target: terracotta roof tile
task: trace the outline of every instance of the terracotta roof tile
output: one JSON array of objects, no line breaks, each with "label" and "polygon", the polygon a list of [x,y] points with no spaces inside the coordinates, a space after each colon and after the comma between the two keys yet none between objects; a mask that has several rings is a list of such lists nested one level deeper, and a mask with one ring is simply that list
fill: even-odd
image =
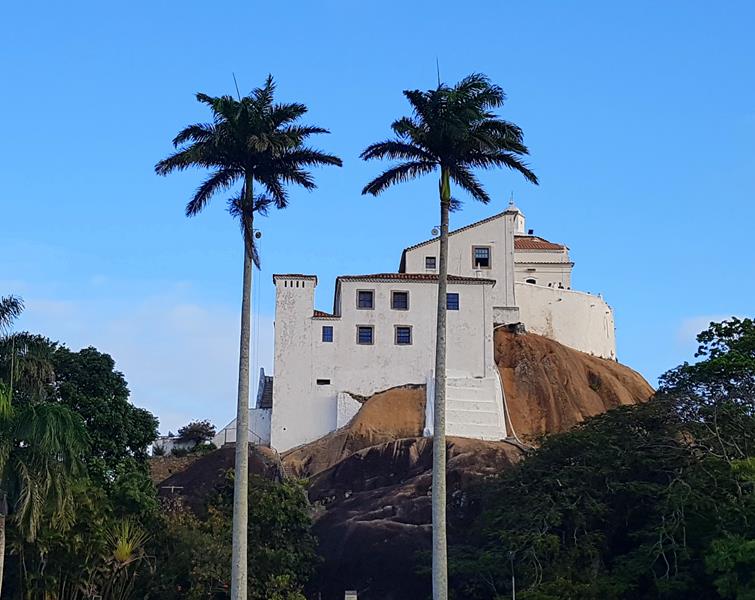
[{"label": "terracotta roof tile", "polygon": [[326,319],[334,318],[338,318],[336,315],[315,309],[313,313],[313,318],[328,318]]},{"label": "terracotta roof tile", "polygon": [[516,250],[564,250],[566,246],[550,242],[538,236],[515,236],[514,246]]},{"label": "terracotta roof tile", "polygon": [[[338,276],[337,281],[405,281],[430,282],[438,280],[438,275],[425,273],[380,273],[376,274]],[[448,275],[448,281],[453,283],[472,284],[495,284],[495,280],[485,278],[467,277]]]}]

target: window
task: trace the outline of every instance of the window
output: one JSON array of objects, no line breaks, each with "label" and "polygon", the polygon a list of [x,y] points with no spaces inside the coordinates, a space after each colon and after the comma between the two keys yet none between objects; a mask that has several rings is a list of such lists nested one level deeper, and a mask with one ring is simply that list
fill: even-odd
[{"label": "window", "polygon": [[331,326],[323,326],[322,329],[322,342],[333,342],[333,327]]},{"label": "window", "polygon": [[391,308],[395,310],[408,310],[409,306],[409,293],[405,291],[392,291],[391,300]]},{"label": "window", "polygon": [[459,299],[459,293],[447,293],[447,310],[454,310],[458,311],[460,306]]},{"label": "window", "polygon": [[357,343],[361,345],[372,345],[374,342],[374,326],[357,326]]},{"label": "window", "polygon": [[358,290],[357,293],[357,308],[362,309],[374,309],[374,292],[371,290]]},{"label": "window", "polygon": [[428,270],[436,270],[436,257],[434,256],[426,256],[425,259],[425,269]]},{"label": "window", "polygon": [[395,345],[412,345],[412,328],[409,326],[395,326]]},{"label": "window", "polygon": [[531,284],[537,284],[536,279],[530,278],[529,278],[525,280],[526,283]]},{"label": "window", "polygon": [[491,267],[490,247],[476,246],[473,249],[473,267],[478,268],[487,269]]},{"label": "window", "polygon": [[330,385],[331,383],[330,379],[317,379],[316,382],[317,385]]}]

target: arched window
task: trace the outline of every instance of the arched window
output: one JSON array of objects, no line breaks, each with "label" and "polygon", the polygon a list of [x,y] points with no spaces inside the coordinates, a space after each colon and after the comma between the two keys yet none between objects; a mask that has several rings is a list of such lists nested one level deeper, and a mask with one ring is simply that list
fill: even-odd
[{"label": "arched window", "polygon": [[525,280],[526,283],[531,284],[535,284],[537,283],[535,279],[533,278],[529,278]]}]

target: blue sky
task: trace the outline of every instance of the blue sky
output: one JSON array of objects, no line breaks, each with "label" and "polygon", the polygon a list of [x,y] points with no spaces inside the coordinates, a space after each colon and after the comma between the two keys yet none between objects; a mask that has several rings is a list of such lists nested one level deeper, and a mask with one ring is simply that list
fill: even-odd
[{"label": "blue sky", "polygon": [[481,176],[495,200],[488,208],[471,200],[451,219],[454,228],[501,210],[512,191],[535,233],[570,246],[575,263],[574,288],[603,293],[616,312],[619,358],[650,380],[692,355],[694,334],[712,318],[753,314],[755,291],[752,228],[755,217],[755,39],[751,31],[755,10],[752,2],[448,2],[216,2],[28,2],[4,5],[0,33],[2,140],[0,144],[0,294],[22,294],[28,307],[18,327],[41,332],[76,349],[91,344],[113,355],[129,382],[134,402],[158,414],[165,432],[196,416],[222,424],[233,416],[242,243],[221,198],[200,217],[185,219],[182,208],[203,174],[194,172],[162,178],[153,175],[153,164],[171,151],[170,140],[183,125],[208,118],[193,93],[232,93],[234,72],[243,93],[260,84],[269,72],[277,78],[279,100],[304,102],[311,108],[307,121],[331,129],[316,145],[344,158],[344,167],[318,170],[316,191],[291,190],[291,206],[261,222],[263,266],[255,293],[259,331],[255,365],[270,365],[274,271],[318,274],[317,304],[329,309],[336,274],[396,270],[402,247],[424,239],[436,222],[436,181],[429,178],[396,188],[378,199],[360,196],[361,187],[382,166],[357,159],[364,146],[388,135],[390,121],[408,111],[401,90],[435,85],[437,56],[443,80],[452,83],[472,71],[483,72],[507,91],[509,99],[501,114],[522,126],[541,185],[535,188],[511,172],[496,171]]}]

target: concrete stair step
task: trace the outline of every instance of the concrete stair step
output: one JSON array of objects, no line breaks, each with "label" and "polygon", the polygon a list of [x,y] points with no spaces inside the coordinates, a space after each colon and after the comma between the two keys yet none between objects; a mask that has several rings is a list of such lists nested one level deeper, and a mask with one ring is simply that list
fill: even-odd
[{"label": "concrete stair step", "polygon": [[447,400],[471,401],[488,402],[494,401],[496,397],[494,393],[486,390],[472,389],[465,389],[460,388],[453,390],[447,390],[446,396]]},{"label": "concrete stair step", "polygon": [[485,426],[479,425],[472,425],[456,423],[448,423],[446,429],[446,434],[450,436],[465,437],[487,440],[501,440],[505,439],[505,434],[501,427],[489,425]]},{"label": "concrete stair step", "polygon": [[446,410],[446,417],[447,423],[454,423],[476,425],[486,425],[497,426],[499,421],[499,414],[494,411],[472,411]]},{"label": "concrete stair step", "polygon": [[473,411],[482,411],[497,412],[498,408],[495,401],[486,400],[446,399],[446,410]]},{"label": "concrete stair step", "polygon": [[494,383],[492,379],[458,378],[447,378],[446,383],[446,388],[467,387],[465,388],[493,389]]}]

